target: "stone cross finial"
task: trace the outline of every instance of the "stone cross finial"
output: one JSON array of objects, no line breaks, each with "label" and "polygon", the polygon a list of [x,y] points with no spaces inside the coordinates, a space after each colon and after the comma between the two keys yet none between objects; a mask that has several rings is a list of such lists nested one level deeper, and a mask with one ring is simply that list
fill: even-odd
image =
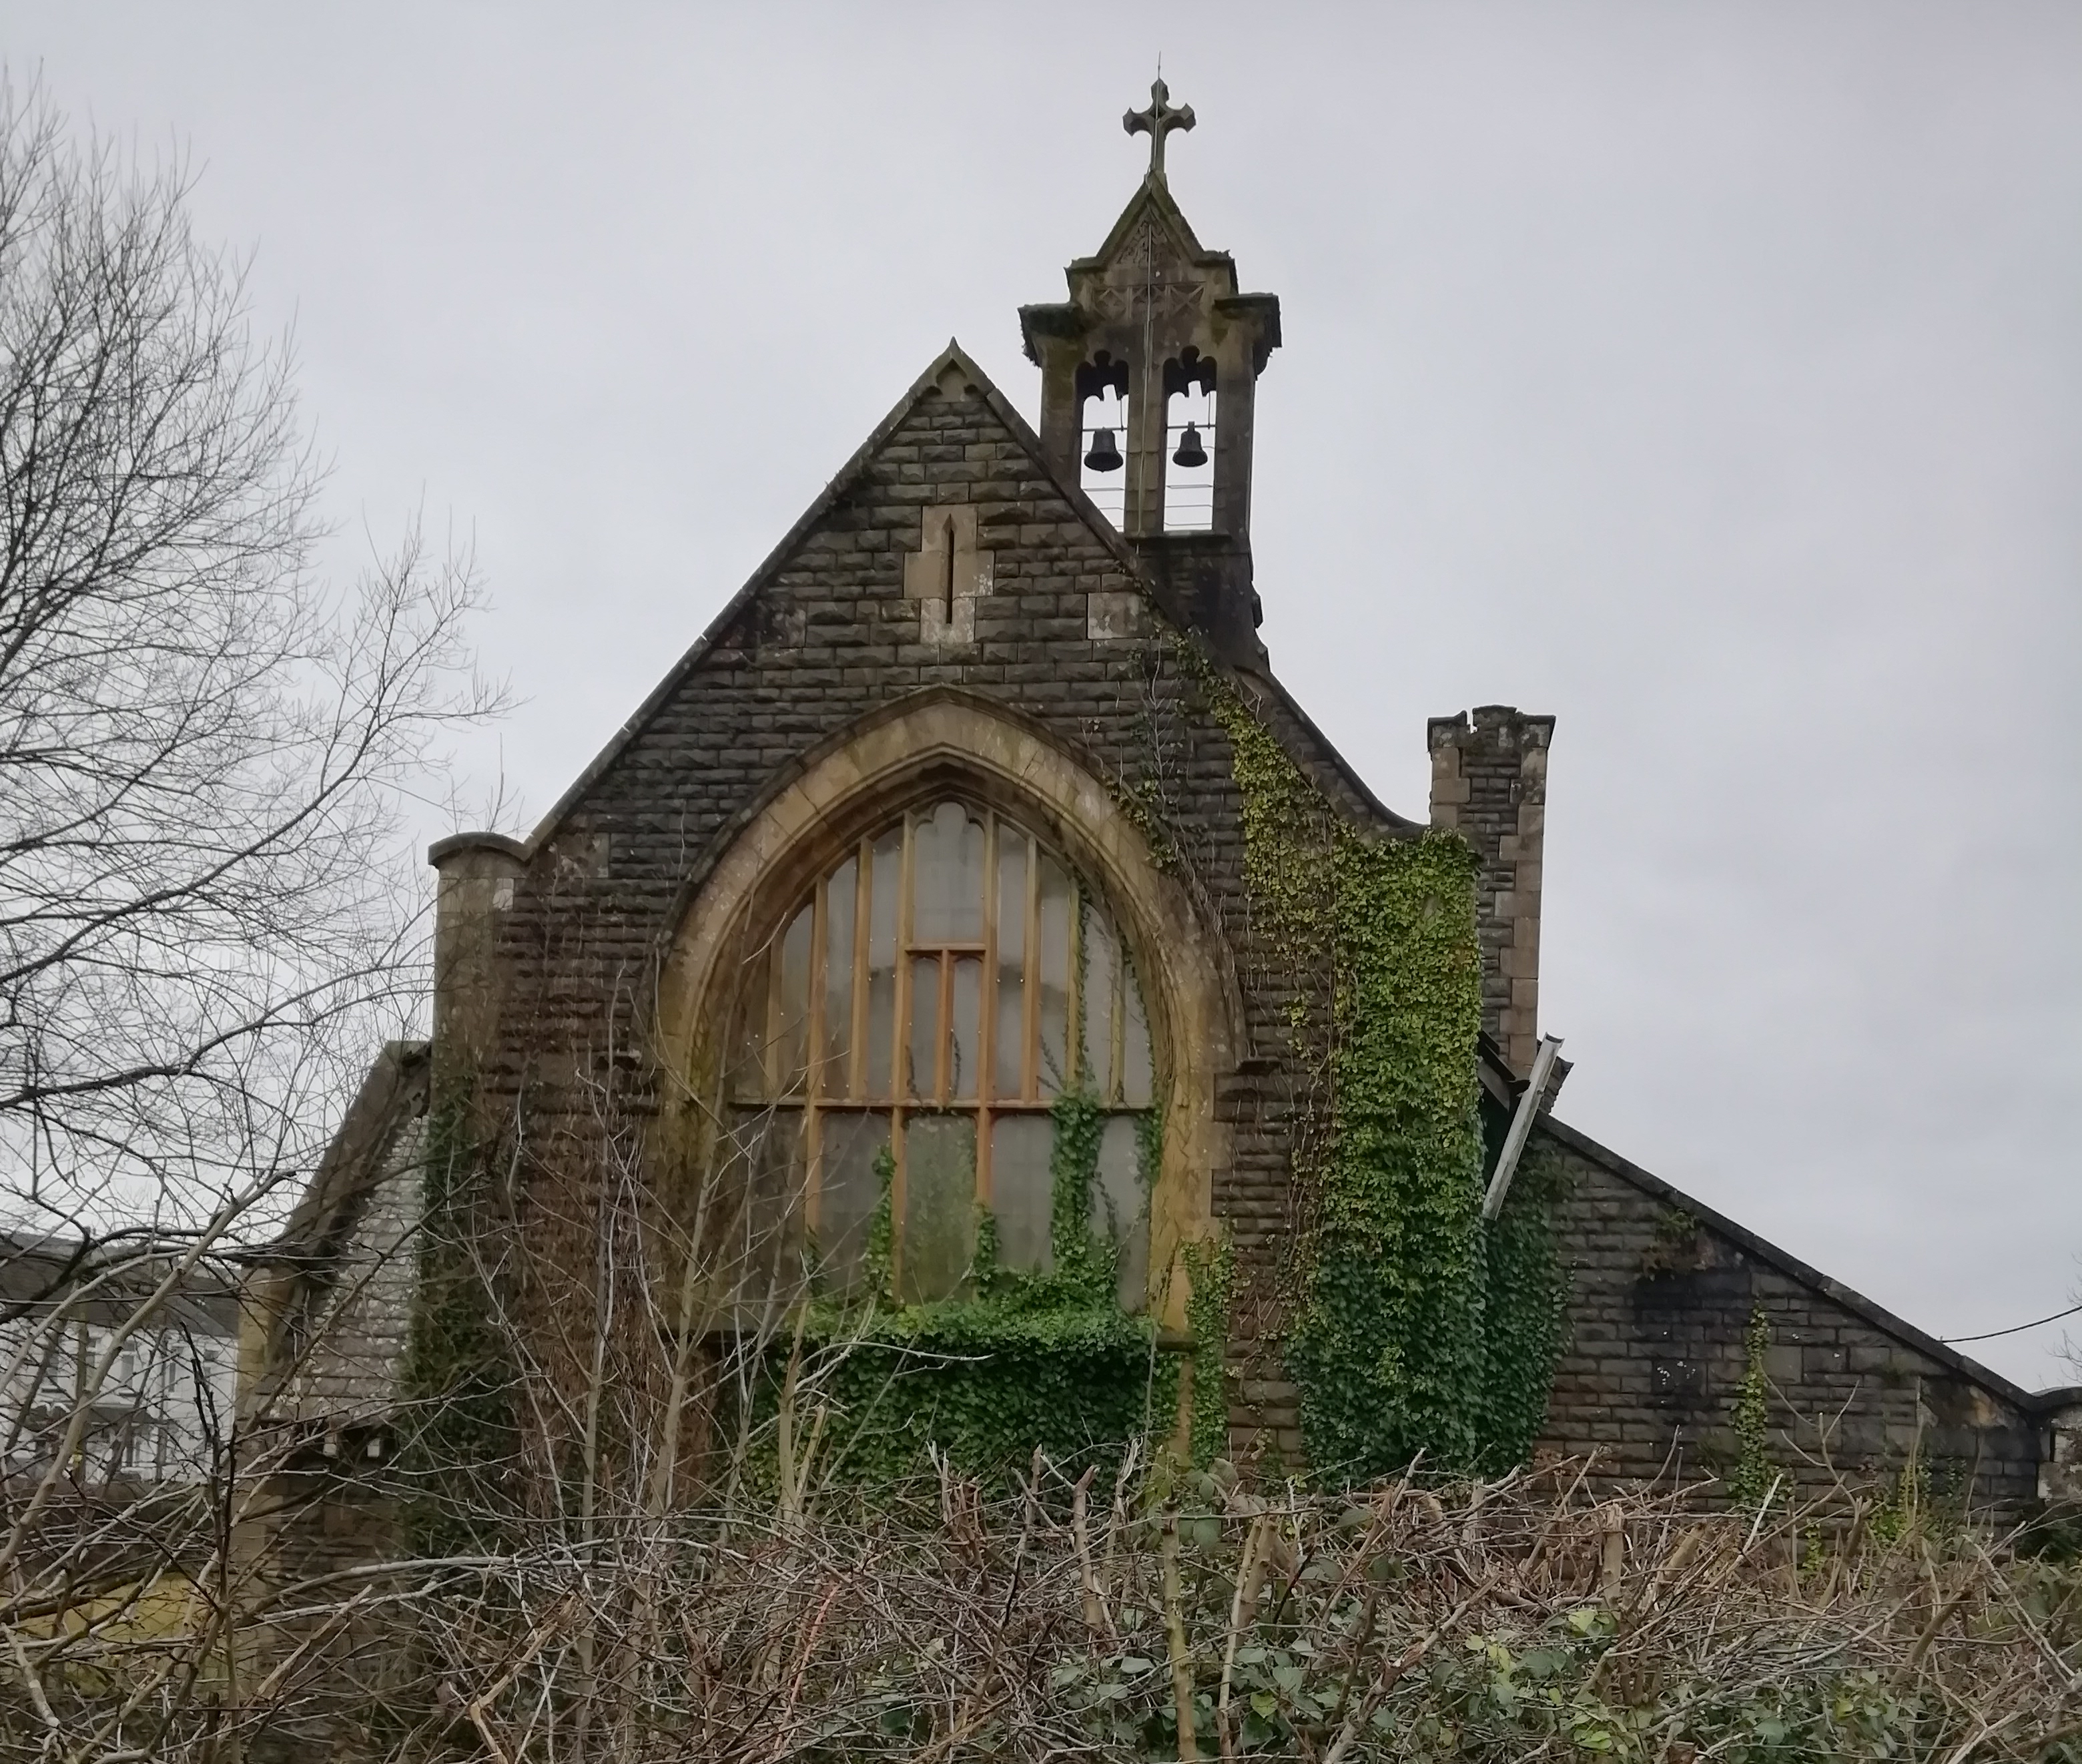
[{"label": "stone cross finial", "polygon": [[1191,130],[1196,120],[1191,105],[1174,108],[1168,104],[1168,89],[1160,76],[1152,85],[1150,105],[1144,111],[1128,111],[1123,117],[1123,128],[1127,133],[1148,133],[1152,137],[1150,174],[1161,178],[1165,175],[1165,144],[1167,133],[1173,129]]}]

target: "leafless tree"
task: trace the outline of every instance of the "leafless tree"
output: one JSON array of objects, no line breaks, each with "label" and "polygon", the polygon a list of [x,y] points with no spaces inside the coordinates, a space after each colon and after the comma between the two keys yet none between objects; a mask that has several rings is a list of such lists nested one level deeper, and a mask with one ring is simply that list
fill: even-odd
[{"label": "leafless tree", "polygon": [[466,565],[430,553],[415,531],[351,594],[329,593],[314,572],[320,475],[298,420],[287,344],[255,336],[242,265],[192,236],[180,165],[141,168],[106,144],[76,144],[47,102],[0,88],[0,1135],[17,1211],[37,1230],[104,1226],[116,1216],[201,1229],[309,1158],[311,1094],[369,1044],[372,1015],[395,1011],[417,991],[401,896],[397,805],[443,726],[486,709],[488,694],[467,676],[459,625],[474,597]]},{"label": "leafless tree", "polygon": [[[349,590],[331,589],[319,571],[321,470],[297,412],[289,342],[257,332],[242,262],[196,239],[187,214],[188,171],[75,136],[46,99],[0,76],[0,1322],[5,1322],[0,1565],[12,1626],[113,1551],[121,1526],[165,1500],[136,1494],[133,1453],[101,1450],[112,1413],[135,1433],[139,1405],[125,1393],[197,1338],[179,1306],[199,1284],[228,1289],[213,1260],[263,1230],[317,1156],[344,1080],[423,997],[422,935],[402,818],[446,729],[495,705],[470,668],[461,627],[477,597],[467,559],[428,547],[416,525]],[[187,1406],[214,1445],[221,1378],[198,1374]]]},{"label": "leafless tree", "polygon": [[[586,1135],[602,1179],[563,1228],[589,1228],[596,1302],[560,1304],[569,1331],[549,1345],[588,1369],[574,1381],[536,1354],[545,1338],[516,1314],[495,1317],[518,1374],[513,1457],[534,1490],[455,1549],[259,1563],[231,1549],[231,1525],[255,1512],[322,1534],[332,1502],[412,1499],[415,1475],[468,1493],[475,1465],[424,1461],[402,1480],[291,1466],[287,1452],[226,1466],[179,1507],[179,1529],[140,1498],[66,1515],[70,1565],[111,1562],[101,1576],[17,1573],[2,1618],[15,1672],[0,1668],[0,1760],[262,1760],[731,1761],[1256,1758],[1339,1764],[1423,1756],[1692,1764],[1707,1758],[2075,1760],[2082,1732],[2082,1582],[1973,1515],[1932,1509],[1918,1476],[1798,1503],[1782,1475],[1754,1511],[1727,1512],[1680,1487],[1612,1496],[1578,1462],[1452,1488],[1414,1479],[1334,1494],[1186,1465],[1159,1439],[1132,1443],[1119,1473],[1034,1457],[1007,1495],[934,1458],[917,1479],[862,1490],[841,1465],[836,1427],[870,1420],[827,1379],[846,1343],[808,1353],[791,1307],[741,1303],[746,1273],[765,1292],[789,1240],[748,1219],[723,1175],[746,1146],[727,1150],[685,1210],[662,1216],[630,1154],[612,1082],[600,1079]],[[676,1485],[690,1410],[735,1420],[705,1457],[724,1474]],[[632,1291],[643,1327],[616,1331],[613,1300]]]},{"label": "leafless tree", "polygon": [[[48,107],[0,87],[0,1152],[15,1234],[0,1250],[0,1760],[562,1759],[1309,1758],[1825,1756],[2073,1759],[2082,1728],[2082,1592],[1973,1523],[1933,1523],[1908,1482],[1886,1500],[1716,1514],[1676,1491],[1592,1499],[1581,1464],[1454,1490],[1400,1483],[1334,1496],[1191,1468],[1142,1441],[1119,1477],[1035,1459],[1005,1499],[935,1462],[917,1485],[861,1494],[837,1464],[839,1341],[807,1351],[793,1288],[776,1276],[792,1241],[724,1180],[773,1123],[736,1123],[677,1211],[653,1208],[624,1099],[603,1079],[577,1150],[597,1178],[561,1226],[592,1254],[589,1302],[539,1306],[532,1327],[500,1310],[495,1239],[468,1241],[516,1374],[514,1459],[534,1486],[475,1547],[284,1573],[238,1555],[242,1522],[299,1513],[296,1426],[247,1437],[198,1375],[178,1475],[143,1476],[121,1442],[140,1419],[133,1386],[171,1357],[203,1362],[204,1272],[309,1171],[347,1074],[423,994],[398,814],[445,726],[488,707],[461,646],[469,572],[411,537],[352,593],[329,595],[317,576],[318,475],[295,416],[285,348],[255,339],[238,265],[195,243],[183,217],[184,176],[73,143]],[[334,1285],[334,1310],[414,1245],[400,1236]]]}]

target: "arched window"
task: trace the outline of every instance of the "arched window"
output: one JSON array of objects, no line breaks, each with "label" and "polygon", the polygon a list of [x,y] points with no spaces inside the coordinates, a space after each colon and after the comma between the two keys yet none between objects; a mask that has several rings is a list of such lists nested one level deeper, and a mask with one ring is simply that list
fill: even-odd
[{"label": "arched window", "polygon": [[742,966],[727,1079],[731,1139],[765,1194],[801,1196],[800,1226],[824,1280],[841,1289],[859,1281],[881,1189],[876,1161],[886,1146],[893,1160],[891,1262],[900,1295],[909,1301],[942,1297],[956,1289],[971,1262],[980,1210],[994,1217],[1001,1264],[1035,1270],[1050,1264],[1052,1104],[1066,1090],[1089,1095],[1105,1112],[1091,1224],[1117,1241],[1123,1304],[1140,1309],[1147,1282],[1148,1202],[1139,1163],[1136,1117],[1157,1100],[1151,1036],[1140,987],[1103,902],[1046,843],[1004,813],[959,800],[942,800],[912,810],[854,845],[751,952]]}]

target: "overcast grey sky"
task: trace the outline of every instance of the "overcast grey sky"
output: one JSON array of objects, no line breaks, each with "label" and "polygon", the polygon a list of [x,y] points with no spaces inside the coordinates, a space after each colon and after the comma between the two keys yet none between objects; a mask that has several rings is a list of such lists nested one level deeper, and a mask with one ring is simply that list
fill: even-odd
[{"label": "overcast grey sky", "polygon": [[[1991,1330],[2059,1309],[2082,1279],[2082,1203],[2071,1128],[2082,1095],[2082,6],[1973,3],[1227,6],[209,6],[7,0],[0,51],[82,123],[193,155],[204,233],[253,249],[259,310],[297,331],[306,405],[331,454],[343,557],[394,538],[413,505],[471,533],[496,606],[478,635],[526,703],[461,763],[466,793],[486,795],[500,768],[533,814],[547,808],[952,333],[1031,415],[1014,308],[1062,296],[1061,265],[1098,245],[1145,162],[1119,117],[1144,101],[1155,57],[1200,125],[1170,145],[1172,188],[1205,243],[1234,252],[1245,285],[1281,296],[1287,341],[1261,383],[1254,543],[1278,672],[1393,806],[1424,813],[1424,718],[1497,700],[1553,714],[1542,1014],[1577,1062],[1563,1113],[1616,1149],[1938,1334]],[[1969,1350],[2028,1385],[2068,1382],[2058,1326]]]}]

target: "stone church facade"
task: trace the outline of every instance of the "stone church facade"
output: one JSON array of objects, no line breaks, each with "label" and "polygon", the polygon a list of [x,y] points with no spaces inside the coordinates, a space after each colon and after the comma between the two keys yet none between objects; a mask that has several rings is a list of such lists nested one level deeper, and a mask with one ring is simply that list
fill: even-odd
[{"label": "stone church facade", "polygon": [[[692,1229],[702,1173],[725,1172],[735,1261],[701,1275],[702,1329],[718,1340],[826,1288],[883,1281],[892,1302],[928,1305],[960,1289],[988,1217],[993,1254],[1016,1269],[1049,1264],[1054,1105],[1073,1087],[1088,1095],[1098,1148],[1092,1222],[1113,1243],[1119,1303],[1182,1357],[1220,1331],[1180,1409],[1219,1402],[1232,1457],[1295,1468],[1311,1455],[1284,1336],[1309,1213],[1298,1182],[1311,1009],[1251,893],[1250,812],[1225,705],[1240,706],[1343,825],[1369,842],[1460,835],[1471,850],[1481,1032],[1465,1051],[1497,1161],[1505,1125],[1525,1114],[1564,1285],[1549,1399],[1535,1454],[1593,1455],[1599,1479],[1644,1481],[1727,1464],[1745,1377],[1767,1374],[1772,1462],[1798,1485],[1896,1476],[1912,1458],[1975,1508],[2014,1516],[2056,1488],[2055,1421],[2074,1393],[2027,1394],[1565,1125],[1552,1080],[1528,1103],[1538,1025],[1541,847],[1552,719],[1494,705],[1429,722],[1429,812],[1406,819],[1382,804],[1279,683],[1260,639],[1250,527],[1254,385],[1280,343],[1279,307],[1194,237],[1161,171],[1162,94],[1144,118],[1161,154],[1101,248],[1069,266],[1068,298],[1019,314],[1041,384],[1038,433],[958,346],[942,351],[529,839],[470,833],[441,841],[432,1042],[386,1050],[257,1292],[246,1359],[248,1424],[283,1430],[307,1500],[274,1540],[309,1561],[376,1547],[381,1472],[396,1454],[440,1146],[469,1143],[512,1316],[538,1376],[574,1413],[587,1378],[643,1358],[693,1302],[636,1239],[626,1257],[600,1223],[618,1201]],[[1192,1269],[1219,1248],[1232,1270],[1217,1323],[1194,1305]],[[643,1314],[603,1348],[599,1319],[614,1304]]]}]

